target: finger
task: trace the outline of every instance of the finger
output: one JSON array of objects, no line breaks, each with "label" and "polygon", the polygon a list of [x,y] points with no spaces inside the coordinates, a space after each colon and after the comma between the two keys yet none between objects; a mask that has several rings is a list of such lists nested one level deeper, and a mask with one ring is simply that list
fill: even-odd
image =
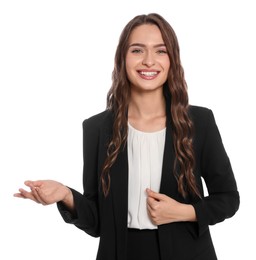
[{"label": "finger", "polygon": [[152,211],[157,209],[158,201],[153,198],[149,197],[147,199],[147,204],[149,208],[150,206],[150,208]]},{"label": "finger", "polygon": [[40,181],[34,181],[28,180],[24,182],[25,185],[31,188],[34,187],[38,187],[42,185],[42,181],[38,180]]},{"label": "finger", "polygon": [[150,197],[148,197],[147,200],[147,204],[151,207],[152,207],[155,201],[156,200]]},{"label": "finger", "polygon": [[163,200],[165,195],[160,193],[154,192],[154,191],[150,189],[146,189],[147,194],[148,196],[157,200]]},{"label": "finger", "polygon": [[157,224],[157,221],[156,223],[157,219],[157,215],[155,211],[151,209],[152,208],[148,205],[147,204],[147,209],[149,218],[150,218],[153,223],[153,224]]},{"label": "finger", "polygon": [[25,197],[23,198],[27,198],[31,199],[33,197],[31,193],[31,192],[25,190],[21,188],[19,190],[21,196]]},{"label": "finger", "polygon": [[34,196],[32,192],[29,192],[21,188],[20,190],[19,188],[19,192],[21,193],[15,193],[14,196],[17,197],[27,199],[34,200],[32,201],[38,202]]},{"label": "finger", "polygon": [[47,199],[45,195],[42,190],[43,189],[38,188],[40,187],[35,187],[35,191],[36,191],[37,198],[40,202],[42,205],[47,205],[50,203],[47,203],[46,199]]},{"label": "finger", "polygon": [[15,197],[22,198],[26,198],[20,193],[16,193],[12,195]]},{"label": "finger", "polygon": [[148,205],[147,203],[147,209],[150,214],[151,216],[152,214],[152,213],[154,210],[149,203]]},{"label": "finger", "polygon": [[32,191],[33,195],[38,203],[45,205],[45,203],[41,196],[39,194],[39,192],[38,192],[40,188],[36,187],[32,187]]}]

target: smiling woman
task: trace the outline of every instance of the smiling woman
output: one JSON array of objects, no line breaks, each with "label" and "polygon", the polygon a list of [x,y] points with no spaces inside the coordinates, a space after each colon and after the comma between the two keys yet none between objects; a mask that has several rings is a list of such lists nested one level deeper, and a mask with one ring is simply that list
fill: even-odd
[{"label": "smiling woman", "polygon": [[[19,189],[15,196],[21,198],[27,198],[44,205],[56,203],[60,213],[65,221],[74,225],[93,237],[101,237],[96,260],[133,260],[137,259],[158,260],[182,259],[213,260],[217,259],[208,225],[213,225],[233,216],[239,208],[239,195],[231,164],[222,142],[212,111],[206,108],[189,105],[186,82],[181,64],[178,41],[174,31],[168,22],[159,13],[135,16],[123,29],[116,52],[112,86],[108,93],[106,110],[85,120],[83,124],[83,155],[84,161],[83,182],[84,194],[53,180],[25,181],[30,190]],[[205,180],[208,196],[205,195],[201,178]]]},{"label": "smiling woman", "polygon": [[[129,46],[126,57],[126,68],[127,76],[130,82],[130,93],[131,97],[129,106],[128,119],[133,126],[139,130],[148,132],[157,131],[165,127],[165,101],[163,98],[163,86],[167,79],[170,66],[170,61],[168,53],[159,28],[155,25],[150,24],[146,24],[137,27],[132,32],[129,39]],[[144,101],[144,105],[148,104],[144,111],[140,109],[140,103]],[[146,115],[150,113],[149,117]]]},{"label": "smiling woman", "polygon": [[135,89],[142,90],[140,91],[146,90],[150,91],[158,89],[162,93],[162,85],[166,82],[169,70],[170,65],[170,61],[169,57],[167,53],[166,47],[159,29],[156,25],[149,24],[145,24],[138,27],[134,29],[130,36],[129,41],[129,48],[126,57],[126,69],[128,78],[130,82],[131,92]]}]

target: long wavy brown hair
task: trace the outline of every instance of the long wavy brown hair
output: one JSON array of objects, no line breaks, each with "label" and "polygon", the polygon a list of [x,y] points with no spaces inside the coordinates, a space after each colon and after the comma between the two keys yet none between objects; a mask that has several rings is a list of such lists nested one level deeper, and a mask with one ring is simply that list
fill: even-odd
[{"label": "long wavy brown hair", "polygon": [[113,112],[114,118],[112,138],[108,144],[107,157],[103,166],[101,177],[101,183],[103,192],[106,197],[109,193],[111,181],[110,174],[110,170],[122,148],[124,148],[127,140],[127,132],[128,108],[130,97],[130,83],[127,77],[126,70],[126,56],[129,46],[129,37],[134,28],[144,24],[152,24],[158,26],[161,32],[170,60],[170,69],[165,87],[170,97],[170,105],[169,110],[171,115],[172,125],[172,132],[174,143],[174,148],[176,156],[174,167],[174,172],[178,185],[178,192],[185,198],[189,194],[195,195],[201,197],[200,193],[198,189],[193,171],[195,166],[195,160],[193,148],[193,124],[188,114],[188,100],[187,85],[184,76],[184,71],[180,59],[180,54],[178,41],[174,30],[166,20],[158,14],[153,13],[146,15],[140,15],[133,18],[124,28],[120,36],[115,56],[114,69],[112,75],[112,85],[107,96],[107,108]]}]

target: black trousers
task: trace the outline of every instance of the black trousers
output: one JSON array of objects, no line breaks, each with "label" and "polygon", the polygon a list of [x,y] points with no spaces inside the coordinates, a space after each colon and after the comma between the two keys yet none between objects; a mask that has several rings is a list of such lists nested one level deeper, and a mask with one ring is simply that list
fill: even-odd
[{"label": "black trousers", "polygon": [[127,260],[160,260],[160,254],[158,237],[157,230],[146,230],[130,229],[129,227],[128,232],[128,251],[127,249],[128,255]]}]

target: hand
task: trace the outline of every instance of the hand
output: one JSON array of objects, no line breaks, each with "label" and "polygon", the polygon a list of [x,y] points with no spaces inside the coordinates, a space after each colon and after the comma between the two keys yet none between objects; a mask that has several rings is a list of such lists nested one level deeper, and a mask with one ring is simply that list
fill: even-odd
[{"label": "hand", "polygon": [[41,180],[37,181],[25,181],[25,185],[29,187],[31,191],[27,191],[21,188],[19,189],[19,193],[15,193],[14,196],[20,198],[29,199],[43,205],[49,205],[60,201],[67,202],[67,204],[72,204],[73,200],[72,194],[69,188],[68,188],[62,184],[56,181],[50,180]]},{"label": "hand", "polygon": [[164,224],[181,221],[196,221],[196,217],[194,207],[191,205],[184,204],[177,201],[166,195],[155,192],[149,189],[147,189],[147,196],[148,194],[147,203],[147,207],[149,215],[152,221],[155,225],[159,225]]}]

